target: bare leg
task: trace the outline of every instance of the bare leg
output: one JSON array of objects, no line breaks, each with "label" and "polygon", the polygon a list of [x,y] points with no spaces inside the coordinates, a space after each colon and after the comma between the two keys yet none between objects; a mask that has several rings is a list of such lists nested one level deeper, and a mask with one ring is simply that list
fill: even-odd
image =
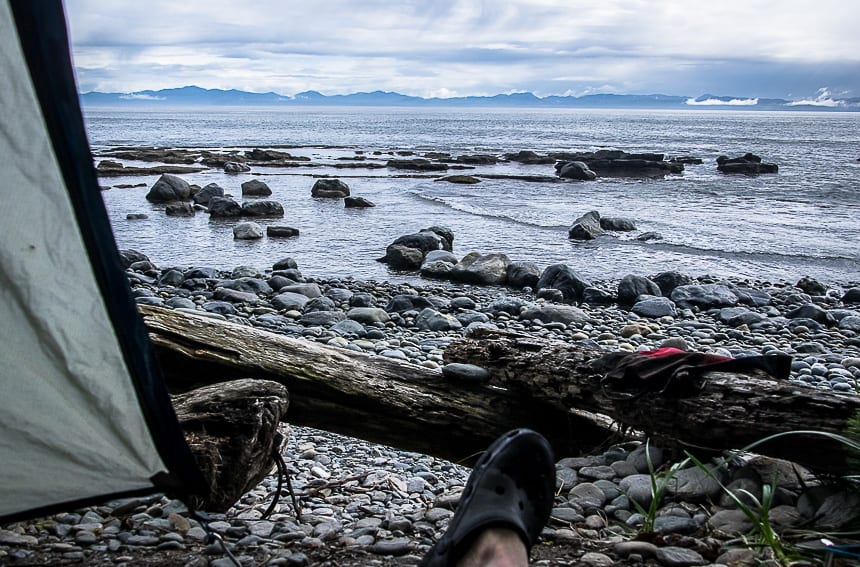
[{"label": "bare leg", "polygon": [[458,563],[458,567],[526,567],[528,563],[527,551],[522,539],[515,531],[502,527],[492,527],[483,531]]}]

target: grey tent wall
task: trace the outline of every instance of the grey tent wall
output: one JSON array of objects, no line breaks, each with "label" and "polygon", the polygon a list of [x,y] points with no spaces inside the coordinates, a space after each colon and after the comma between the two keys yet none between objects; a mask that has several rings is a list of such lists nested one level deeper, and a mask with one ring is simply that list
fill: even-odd
[{"label": "grey tent wall", "polygon": [[[92,268],[125,359],[145,420],[158,452],[170,474],[151,479],[156,489],[183,499],[204,485],[203,480],[181,431],[160,371],[155,361],[145,328],[136,308],[113,235],[94,169],[71,62],[64,10],[60,0],[11,0],[10,4],[29,71],[49,133],[88,253]],[[124,495],[101,495],[101,496],[25,512],[14,517],[1,517],[1,521],[12,521]]]}]

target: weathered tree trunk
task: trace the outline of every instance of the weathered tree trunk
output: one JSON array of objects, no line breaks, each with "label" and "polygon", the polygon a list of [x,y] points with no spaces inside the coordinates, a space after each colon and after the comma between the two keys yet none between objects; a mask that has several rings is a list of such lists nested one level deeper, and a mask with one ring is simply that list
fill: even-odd
[{"label": "weathered tree trunk", "polygon": [[[619,399],[600,385],[604,375],[591,364],[606,352],[579,345],[496,331],[480,331],[467,339],[453,343],[445,350],[446,361],[476,364],[490,371],[490,384],[524,395],[536,397],[563,408],[577,408],[609,416],[620,423],[643,432],[663,448],[685,449],[690,451],[739,449],[774,434],[792,431],[817,431],[843,433],[847,420],[860,411],[860,397],[819,390],[790,382],[777,380],[762,372],[747,374],[712,372],[704,374],[699,381],[694,395],[676,396],[653,393],[630,399]],[[846,466],[847,447],[839,443],[819,435],[788,435],[755,447],[756,452],[797,462],[822,472],[857,474]]]},{"label": "weathered tree trunk", "polygon": [[[765,375],[708,373],[695,396],[669,397],[652,394],[632,400],[615,400],[600,388],[601,374],[594,370],[591,363],[605,352],[579,345],[496,331],[482,332],[447,346],[446,361],[471,363],[486,368],[491,374],[490,384],[474,385],[443,380],[441,373],[396,360],[338,349],[216,320],[153,307],[140,306],[171,388],[180,390],[248,375],[280,382],[288,387],[292,401],[288,421],[458,461],[483,450],[496,436],[513,427],[530,427],[548,436],[558,456],[571,456],[590,451],[610,439],[611,432],[604,423],[611,420],[645,433],[664,448],[721,450],[741,448],[771,434],[795,430],[842,432],[846,420],[860,409],[860,398],[811,389],[793,383],[776,381]],[[845,447],[820,437],[791,437],[775,440],[755,449],[760,453],[799,462],[820,471],[845,473]],[[603,425],[582,415],[604,417]]]},{"label": "weathered tree trunk", "polygon": [[284,420],[289,404],[288,392],[284,386],[276,382],[261,380],[245,379],[219,383],[174,396],[172,400],[179,421],[197,463],[208,485],[206,493],[195,505],[200,509],[212,512],[223,512],[230,508],[243,494],[261,482],[275,465],[272,452],[279,449],[278,424]]},{"label": "weathered tree trunk", "polygon": [[279,382],[289,389],[290,407],[287,419],[291,424],[309,426],[468,464],[497,437],[514,427],[531,427],[548,437],[558,455],[575,455],[592,450],[617,433],[546,400],[518,395],[496,388],[445,381],[440,372],[392,359],[344,350],[209,318],[151,306],[140,306],[161,366],[172,391],[177,392],[247,376]]}]

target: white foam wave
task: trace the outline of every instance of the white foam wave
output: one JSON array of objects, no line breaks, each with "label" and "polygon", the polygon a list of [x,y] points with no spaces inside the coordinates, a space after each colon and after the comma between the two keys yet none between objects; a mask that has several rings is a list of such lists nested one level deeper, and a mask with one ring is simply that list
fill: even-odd
[{"label": "white foam wave", "polygon": [[789,102],[786,106],[806,106],[831,107],[838,107],[846,105],[844,101],[834,100],[830,91],[826,86],[817,91],[817,96],[813,99],[807,99]]},{"label": "white foam wave", "polygon": [[702,100],[691,98],[684,103],[693,106],[754,106],[758,104],[759,100],[758,98],[744,99],[738,99],[738,98],[726,100],[718,98],[710,98]]},{"label": "white foam wave", "polygon": [[120,95],[118,98],[126,100],[165,100],[165,97],[162,97],[148,94],[140,93],[130,93],[128,94]]}]

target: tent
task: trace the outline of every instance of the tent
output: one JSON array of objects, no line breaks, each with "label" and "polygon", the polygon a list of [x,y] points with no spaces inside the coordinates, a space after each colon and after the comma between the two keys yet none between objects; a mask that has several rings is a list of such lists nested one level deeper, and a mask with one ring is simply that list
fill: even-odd
[{"label": "tent", "polygon": [[0,522],[14,521],[123,496],[162,492],[185,498],[203,483],[180,429],[131,294],[101,196],[88,145],[71,62],[63,8],[60,0],[0,0],[0,172],[0,458]]}]

